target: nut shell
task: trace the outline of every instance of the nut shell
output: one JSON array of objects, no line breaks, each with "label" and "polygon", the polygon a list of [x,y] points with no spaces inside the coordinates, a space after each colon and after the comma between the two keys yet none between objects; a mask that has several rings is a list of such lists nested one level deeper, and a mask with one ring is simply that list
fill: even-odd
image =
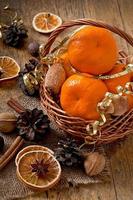
[{"label": "nut shell", "polygon": [[6,113],[0,113],[0,132],[7,133],[9,133],[13,131],[16,127],[16,125],[17,117],[12,113],[4,112]]},{"label": "nut shell", "polygon": [[105,166],[106,161],[104,156],[103,155],[98,153],[99,152],[92,152],[94,153],[89,153],[86,158],[84,162],[84,166],[86,174],[89,176],[94,176],[100,174],[103,170]]},{"label": "nut shell", "polygon": [[62,65],[63,64],[57,63],[56,63],[52,65],[49,69],[46,75],[45,80],[45,87],[51,91],[55,94],[58,94],[60,90],[62,85],[64,82],[66,78],[66,74],[64,69]]}]

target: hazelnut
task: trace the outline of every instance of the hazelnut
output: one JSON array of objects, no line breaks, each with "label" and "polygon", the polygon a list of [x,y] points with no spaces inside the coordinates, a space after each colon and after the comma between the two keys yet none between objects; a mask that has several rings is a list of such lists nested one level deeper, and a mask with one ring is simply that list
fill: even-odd
[{"label": "hazelnut", "polygon": [[87,154],[86,158],[84,162],[84,166],[86,174],[89,176],[93,176],[97,175],[102,172],[105,166],[105,157],[101,154],[97,152],[95,152]]},{"label": "hazelnut", "polygon": [[28,52],[33,56],[38,56],[39,52],[39,44],[35,41],[31,42],[28,46]]},{"label": "hazelnut", "polygon": [[11,132],[16,128],[16,124],[17,118],[13,113],[9,113],[8,112],[4,113],[0,113],[0,132],[7,133]]}]

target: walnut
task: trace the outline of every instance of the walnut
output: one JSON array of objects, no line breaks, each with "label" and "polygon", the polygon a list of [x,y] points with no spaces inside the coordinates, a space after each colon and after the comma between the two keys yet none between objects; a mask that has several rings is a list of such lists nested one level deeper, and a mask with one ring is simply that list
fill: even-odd
[{"label": "walnut", "polygon": [[105,162],[105,157],[101,154],[97,152],[92,152],[94,153],[88,153],[86,156],[86,160],[85,158],[84,165],[85,171],[88,176],[93,176],[97,175],[102,172],[105,166],[106,160]]},{"label": "walnut", "polygon": [[13,131],[16,127],[16,125],[17,117],[12,113],[4,112],[6,113],[0,113],[0,131],[4,133],[9,133]]},{"label": "walnut", "polygon": [[124,114],[124,113],[128,111],[128,100],[127,96],[114,95],[112,99],[112,101],[109,106],[106,110],[106,112],[105,110],[106,114],[112,114],[114,116],[120,116]]}]

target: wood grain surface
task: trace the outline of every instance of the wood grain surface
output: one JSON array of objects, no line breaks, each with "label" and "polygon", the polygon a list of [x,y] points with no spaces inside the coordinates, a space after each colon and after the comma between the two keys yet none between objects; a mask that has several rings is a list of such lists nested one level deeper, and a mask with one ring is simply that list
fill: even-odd
[{"label": "wood grain surface", "polygon": [[[47,11],[52,12],[59,15],[65,21],[72,19],[83,18],[88,18],[97,20],[101,20],[107,23],[117,26],[122,29],[128,33],[133,35],[133,0],[68,0],[10,0],[8,1],[4,0],[0,0],[0,5],[1,7],[9,3],[11,7],[16,8],[23,18],[24,22],[28,29],[29,33],[29,37],[23,48],[19,50],[5,46],[0,40],[0,55],[7,55],[15,58],[22,68],[25,62],[30,56],[27,52],[26,48],[28,43],[33,40],[36,40],[40,43],[44,43],[47,41],[48,35],[40,34],[33,30],[32,25],[32,20],[33,16],[39,12],[43,11]],[[90,200],[133,200],[133,138],[131,135],[121,146],[114,155],[110,158],[111,178],[111,183],[90,185],[86,186],[82,186],[74,188],[65,189],[61,191],[51,190],[42,194],[39,194],[25,198],[25,200]],[[128,45],[123,39],[117,37],[120,48],[125,50],[129,54],[133,54],[133,48]]]}]

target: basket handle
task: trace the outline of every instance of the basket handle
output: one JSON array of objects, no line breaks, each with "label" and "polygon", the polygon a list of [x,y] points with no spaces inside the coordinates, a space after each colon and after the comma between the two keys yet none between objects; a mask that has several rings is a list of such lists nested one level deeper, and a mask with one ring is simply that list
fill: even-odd
[{"label": "basket handle", "polygon": [[79,20],[74,20],[67,22],[66,22],[59,27],[53,32],[52,33],[49,38],[45,46],[44,45],[43,53],[42,51],[43,56],[45,56],[49,53],[50,49],[56,38],[56,37],[66,29],[77,25],[91,25],[93,26],[105,28],[117,34],[127,41],[132,47],[133,45],[133,37],[122,30],[114,26],[112,26],[102,22],[96,22],[92,20],[86,19],[77,19]]}]

